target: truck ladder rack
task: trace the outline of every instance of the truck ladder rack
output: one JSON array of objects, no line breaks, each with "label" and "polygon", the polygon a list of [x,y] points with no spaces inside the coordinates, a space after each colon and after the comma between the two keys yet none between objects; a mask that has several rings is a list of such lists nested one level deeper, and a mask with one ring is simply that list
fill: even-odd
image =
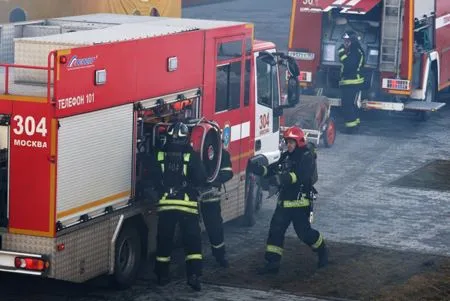
[{"label": "truck ladder rack", "polygon": [[404,0],[386,0],[383,6],[382,15],[381,40],[380,51],[380,72],[398,72],[398,62],[401,44],[400,41],[400,34],[402,27],[402,5]]}]

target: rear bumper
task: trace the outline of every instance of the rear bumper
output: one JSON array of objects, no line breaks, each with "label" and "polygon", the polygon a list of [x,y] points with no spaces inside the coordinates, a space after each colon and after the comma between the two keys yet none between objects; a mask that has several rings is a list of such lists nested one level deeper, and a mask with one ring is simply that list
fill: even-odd
[{"label": "rear bumper", "polygon": [[17,258],[27,258],[45,260],[47,261],[45,255],[16,252],[8,251],[0,251],[0,271],[5,272],[33,275],[40,276],[44,276],[47,274],[46,270],[42,271],[28,270],[16,267],[15,262]]}]

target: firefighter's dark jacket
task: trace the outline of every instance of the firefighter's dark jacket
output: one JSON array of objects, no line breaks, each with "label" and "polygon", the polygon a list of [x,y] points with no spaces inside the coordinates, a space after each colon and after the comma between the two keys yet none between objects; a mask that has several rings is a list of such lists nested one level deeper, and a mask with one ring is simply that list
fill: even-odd
[{"label": "firefighter's dark jacket", "polygon": [[233,175],[231,159],[230,154],[227,150],[223,149],[222,154],[222,156],[220,168],[218,175],[215,181],[212,182],[212,186],[218,188],[223,184],[227,182],[232,179]]},{"label": "firefighter's dark jacket", "polygon": [[314,157],[310,150],[306,147],[301,148],[297,147],[292,153],[286,152],[283,153],[278,161],[272,164],[267,167],[259,165],[254,166],[251,168],[255,174],[266,177],[279,177],[280,191],[279,200],[293,201],[302,198],[301,193],[309,193],[312,189],[312,177],[314,170]]},{"label": "firefighter's dark jacket", "polygon": [[361,68],[363,67],[365,59],[365,54],[361,47],[357,44],[352,44],[348,52],[343,45],[339,48],[338,53],[340,61],[342,65],[341,74],[341,79],[339,83],[341,86],[346,85],[358,85],[364,83],[364,79],[361,74]]},{"label": "firefighter's dark jacket", "polygon": [[[190,199],[196,201],[198,197],[198,187],[201,187],[205,185],[207,178],[207,174],[199,154],[193,150],[190,145],[180,145],[168,143],[161,151],[166,154],[172,152],[174,153],[189,154],[189,159],[187,163],[187,170],[186,175],[187,186],[183,192],[188,194]],[[151,181],[155,187],[156,191],[162,196],[166,191],[168,186],[177,186],[178,183],[163,183],[163,173],[161,164],[158,160],[158,150],[154,155],[151,163],[152,167],[150,170]]]}]

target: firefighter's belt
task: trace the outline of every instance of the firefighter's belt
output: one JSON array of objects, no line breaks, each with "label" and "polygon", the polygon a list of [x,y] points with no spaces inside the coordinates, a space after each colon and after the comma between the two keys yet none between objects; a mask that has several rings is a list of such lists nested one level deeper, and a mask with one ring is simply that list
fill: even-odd
[{"label": "firefighter's belt", "polygon": [[310,202],[308,198],[303,197],[299,200],[294,200],[290,201],[290,200],[281,201],[281,204],[283,208],[299,208],[306,207],[310,206]]},{"label": "firefighter's belt", "polygon": [[198,203],[194,201],[190,201],[188,196],[189,195],[185,194],[185,199],[183,200],[175,199],[171,199],[167,198],[168,194],[166,192],[159,202],[158,206],[158,210],[159,212],[163,211],[176,210],[194,214],[198,214]]}]

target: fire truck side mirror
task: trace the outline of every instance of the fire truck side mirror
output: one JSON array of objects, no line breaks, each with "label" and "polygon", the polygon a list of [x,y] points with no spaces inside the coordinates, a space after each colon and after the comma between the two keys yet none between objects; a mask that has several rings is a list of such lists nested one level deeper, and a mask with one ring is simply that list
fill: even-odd
[{"label": "fire truck side mirror", "polygon": [[300,91],[299,82],[297,77],[290,76],[288,80],[287,86],[287,106],[292,107],[298,104],[299,102]]},{"label": "fire truck side mirror", "polygon": [[283,106],[277,106],[279,107],[275,107],[273,110],[273,116],[276,117],[281,117],[283,114]]}]

